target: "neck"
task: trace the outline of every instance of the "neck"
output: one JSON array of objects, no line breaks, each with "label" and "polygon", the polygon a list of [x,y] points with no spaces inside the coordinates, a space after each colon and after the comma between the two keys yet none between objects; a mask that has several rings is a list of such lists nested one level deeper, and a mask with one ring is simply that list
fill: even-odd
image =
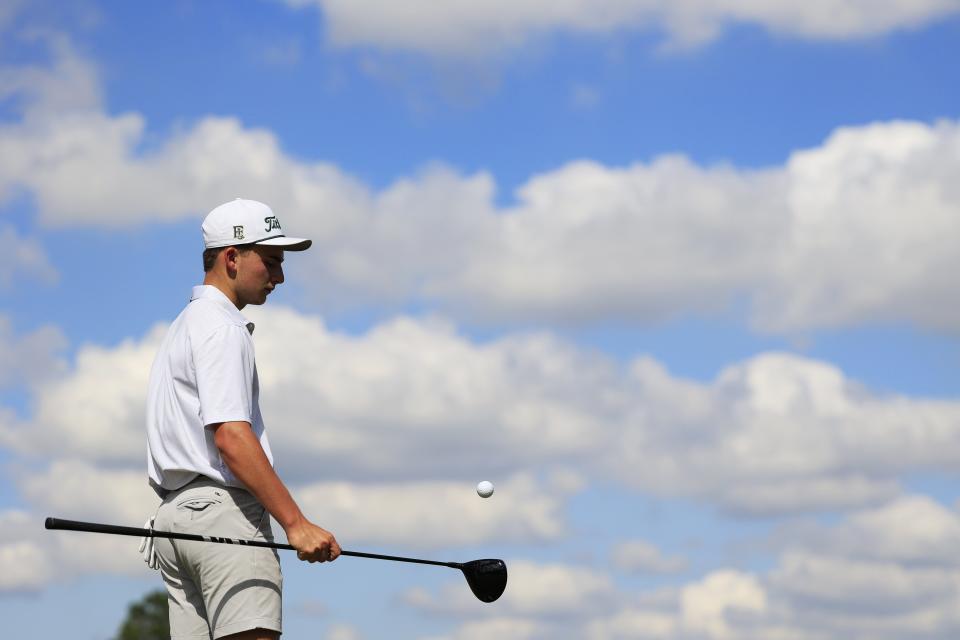
[{"label": "neck", "polygon": [[205,274],[203,284],[213,286],[219,290],[241,311],[245,305],[241,303],[232,286],[232,281],[214,270]]}]

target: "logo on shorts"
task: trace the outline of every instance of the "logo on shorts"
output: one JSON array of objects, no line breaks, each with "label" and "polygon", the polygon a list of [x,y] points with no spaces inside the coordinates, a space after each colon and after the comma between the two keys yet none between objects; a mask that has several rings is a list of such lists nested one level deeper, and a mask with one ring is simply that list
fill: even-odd
[{"label": "logo on shorts", "polygon": [[234,239],[240,240],[244,240],[244,229],[243,225],[238,225],[233,227]]},{"label": "logo on shorts", "polygon": [[281,228],[280,224],[276,216],[271,216],[263,219],[267,226],[266,225],[265,231],[280,230]]}]

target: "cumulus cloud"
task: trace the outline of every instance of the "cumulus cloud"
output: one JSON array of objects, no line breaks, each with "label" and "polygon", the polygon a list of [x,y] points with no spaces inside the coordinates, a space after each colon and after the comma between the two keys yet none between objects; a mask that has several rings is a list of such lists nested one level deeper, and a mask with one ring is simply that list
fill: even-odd
[{"label": "cumulus cloud", "polygon": [[16,332],[9,316],[0,313],[0,388],[21,384],[34,385],[46,380],[54,379],[67,370],[67,364],[62,355],[67,345],[67,340],[60,328],[50,325],[46,325],[24,334]]},{"label": "cumulus cloud", "polygon": [[419,0],[401,5],[382,0],[284,0],[293,8],[314,7],[322,11],[329,43],[339,47],[369,47],[382,50],[404,50],[435,56],[492,57],[553,33],[600,34],[636,30],[650,30],[663,33],[668,47],[700,47],[719,37],[732,24],[756,24],[775,34],[818,40],[843,40],[884,34],[896,30],[919,27],[960,11],[956,0],[896,0],[879,4],[865,0],[826,0],[810,3],[798,3],[787,0],[673,0],[568,0],[560,2],[543,0],[435,3]]},{"label": "cumulus cloud", "polygon": [[143,470],[104,468],[80,459],[63,459],[41,468],[14,467],[12,474],[19,493],[30,506],[29,510],[11,510],[0,512],[0,591],[33,591],[83,575],[108,573],[135,576],[153,574],[145,566],[137,550],[139,542],[136,538],[43,530],[44,519],[49,516],[138,527],[155,512],[159,500],[147,484]]},{"label": "cumulus cloud", "polygon": [[910,567],[930,567],[960,569],[960,561],[953,552],[960,540],[960,518],[956,510],[944,506],[927,496],[917,495],[906,495],[874,508],[865,509],[850,513],[841,526],[827,527],[822,525],[798,526],[791,532],[782,532],[786,548],[808,551],[812,550],[861,562],[888,562]]},{"label": "cumulus cloud", "polygon": [[[476,629],[494,628],[507,619],[528,638],[611,640],[670,638],[681,640],[899,640],[906,637],[939,640],[955,637],[960,628],[957,604],[960,598],[960,574],[955,557],[944,561],[946,549],[955,547],[960,514],[924,496],[905,496],[881,506],[855,512],[835,524],[788,530],[783,546],[771,569],[752,573],[736,567],[719,567],[687,583],[669,587],[617,588],[614,593],[604,593],[608,607],[570,606],[561,621],[551,607],[521,606],[509,600],[513,597],[536,603],[538,594],[547,601],[550,596],[532,587],[542,576],[533,577],[538,571],[553,572],[594,585],[610,585],[608,575],[567,565],[525,565],[522,570],[530,573],[530,585],[511,582],[501,601],[506,610],[501,617],[485,616],[482,610],[457,609],[467,620],[447,638],[469,638]],[[450,610],[456,597],[452,590],[437,595],[414,590],[406,598],[416,607],[436,606],[442,600]]]},{"label": "cumulus cloud", "polygon": [[[497,184],[487,172],[465,175],[439,164],[375,191],[328,163],[302,161],[286,154],[272,131],[248,128],[234,118],[211,116],[183,125],[158,144],[143,152],[145,121],[139,113],[107,115],[99,105],[97,75],[90,65],[62,44],[49,67],[5,70],[16,80],[11,91],[25,100],[21,120],[0,127],[0,200],[26,188],[34,197],[41,221],[48,225],[141,225],[195,216],[239,194],[271,202],[287,229],[313,237],[317,248],[301,259],[313,276],[306,285],[309,295],[335,310],[360,305],[388,308],[423,302],[474,322],[544,321],[556,324],[589,323],[615,318],[649,323],[688,313],[710,314],[745,300],[752,325],[763,330],[789,333],[868,322],[907,322],[922,327],[955,332],[960,325],[960,305],[953,303],[951,274],[960,271],[960,255],[952,242],[960,233],[960,188],[952,178],[960,169],[960,123],[886,122],[838,129],[820,146],[795,152],[784,165],[758,170],[725,165],[701,166],[678,154],[616,168],[583,159],[532,177],[517,189],[513,205],[495,205]],[[106,171],[117,178],[108,184],[97,178]],[[63,97],[55,87],[79,85]]]},{"label": "cumulus cloud", "polygon": [[[69,38],[62,34],[41,29],[18,37],[24,40],[37,41],[46,46],[50,54],[48,63],[25,66],[8,65],[0,67],[0,101],[8,102],[13,108],[21,113],[26,124],[34,124],[69,113],[99,111],[103,105],[103,97],[97,68],[85,59],[77,55]],[[0,157],[6,163],[15,162],[18,149],[9,146],[9,140],[3,139],[4,144],[0,146]],[[68,151],[64,145],[59,151]]]},{"label": "cumulus cloud", "polygon": [[729,617],[732,611],[760,613],[766,608],[766,595],[760,583],[754,576],[735,571],[726,570],[711,573],[698,583],[684,587],[681,597],[681,609],[684,626],[691,630],[704,633],[711,638],[736,638],[738,633],[730,627]]},{"label": "cumulus cloud", "polygon": [[54,572],[54,568],[48,556],[40,546],[32,542],[26,541],[0,544],[0,567],[3,567],[3,573],[0,579],[0,592],[27,592],[37,590],[44,586]]},{"label": "cumulus cloud", "polygon": [[341,624],[334,624],[327,631],[326,640],[362,640],[364,636],[353,626]]},{"label": "cumulus cloud", "polygon": [[457,612],[468,618],[459,629],[443,637],[455,639],[481,637],[481,630],[490,633],[501,630],[509,637],[537,639],[555,638],[572,640],[582,638],[601,640],[635,638],[723,639],[739,637],[738,618],[762,618],[766,610],[766,593],[760,579],[750,574],[728,569],[713,572],[680,588],[636,594],[614,587],[609,576],[586,568],[557,564],[542,564],[526,562],[508,562],[511,577],[507,590],[498,602],[497,616],[487,616],[476,606],[471,607],[462,589],[444,588],[436,595],[418,589],[407,592],[405,601],[416,608],[435,611]]},{"label": "cumulus cloud", "polygon": [[77,54],[64,38],[54,38],[51,45],[52,64],[44,66],[0,68],[4,91],[0,96],[15,103],[21,119],[0,127],[0,202],[24,188],[35,197],[41,221],[50,226],[77,225],[121,226],[180,219],[207,211],[219,203],[236,197],[242,185],[243,195],[268,200],[280,211],[294,210],[308,218],[322,208],[324,218],[311,226],[316,231],[337,226],[336,218],[347,219],[356,207],[345,198],[360,190],[334,167],[323,164],[304,165],[282,154],[275,136],[267,130],[246,130],[234,117],[209,117],[178,129],[156,149],[142,154],[146,122],[142,116],[134,112],[111,116],[103,112],[100,84],[95,66]]},{"label": "cumulus cloud", "polygon": [[[318,466],[333,478],[463,478],[497,477],[529,465],[579,460],[611,442],[612,435],[595,411],[596,396],[582,385],[588,377],[598,385],[615,379],[615,368],[610,362],[544,334],[510,337],[488,344],[475,344],[457,333],[454,326],[445,321],[402,317],[383,323],[360,337],[330,331],[316,318],[300,315],[290,309],[251,309],[250,317],[271,328],[256,337],[265,411],[284,431],[270,438],[278,449],[304,461],[311,456],[310,470]],[[289,471],[298,473],[296,460]]]},{"label": "cumulus cloud", "polygon": [[[388,485],[325,483],[290,487],[302,508],[315,521],[336,532],[342,544],[402,545],[407,548],[436,549],[468,545],[544,542],[562,537],[565,528],[560,497],[526,477],[517,477],[503,483],[503,494],[490,501],[479,500],[467,483],[395,483]],[[120,543],[108,536],[92,536],[73,533],[50,533],[41,538],[36,537],[44,517],[50,516],[139,527],[156,510],[159,500],[147,483],[144,468],[113,468],[98,466],[79,459],[61,459],[40,470],[22,469],[16,473],[16,488],[37,513],[13,511],[0,515],[0,531],[7,546],[0,554],[0,569],[11,568],[7,584],[0,583],[0,589],[37,589],[55,578],[86,573],[139,573],[139,557],[132,552],[107,557]],[[60,568],[56,576],[46,570],[45,558]],[[12,572],[19,557],[28,569]],[[282,539],[282,529],[275,530]]]},{"label": "cumulus cloud", "polygon": [[[914,591],[939,602],[950,600],[960,526],[956,513],[927,499],[901,498],[901,479],[911,472],[955,469],[960,457],[960,406],[955,402],[873,394],[832,365],[784,353],[763,354],[730,366],[706,383],[678,378],[647,356],[623,366],[545,333],[520,334],[483,342],[470,341],[445,320],[398,317],[356,336],[329,330],[321,319],[280,307],[252,308],[264,410],[279,469],[311,516],[348,541],[432,548],[508,542],[539,543],[564,540],[569,534],[565,518],[568,498],[587,483],[612,481],[642,494],[690,497],[735,513],[764,516],[881,505],[850,516],[843,526],[808,533],[801,527],[774,572],[760,582],[723,574],[673,599],[675,613],[656,607],[624,610],[596,623],[594,638],[623,632],[640,623],[662,628],[685,611],[680,628],[725,638],[759,612],[789,627],[798,623],[782,611],[859,607],[874,597],[919,614],[907,594]],[[139,525],[157,500],[144,482],[143,404],[149,365],[165,327],[158,326],[142,337],[107,347],[84,345],[64,373],[35,383],[31,417],[4,416],[0,431],[9,450],[53,460],[50,464],[14,467],[16,487],[27,502],[45,514]],[[50,579],[49,563],[66,566],[67,574],[138,571],[135,557],[116,557],[107,541],[94,537],[21,535],[25,515],[4,519],[4,563],[20,563],[31,571],[10,573],[4,590],[36,589]],[[546,572],[517,563],[511,570],[510,617],[541,617],[548,590],[556,602],[618,602],[620,590],[595,570]],[[614,554],[619,569],[663,572],[681,570],[683,561],[637,541],[626,541]],[[414,594],[409,603],[438,613],[466,605],[459,588],[441,596]],[[493,478],[499,489],[490,501],[478,500],[472,488],[478,478]],[[733,609],[709,609],[715,592],[743,595]],[[551,637],[538,620],[530,629],[531,637]],[[817,585],[832,581],[844,586],[833,594]],[[953,624],[936,608],[937,624]],[[914,625],[904,617],[898,629]],[[79,407],[66,416],[63,406]]]},{"label": "cumulus cloud", "polygon": [[950,468],[959,452],[951,443],[960,422],[957,403],[875,396],[844,376],[835,366],[787,354],[768,352],[727,368],[708,386],[670,378],[657,363],[641,358],[631,369],[636,404],[630,415],[642,428],[627,429],[612,465],[620,470],[622,479],[649,490],[692,493],[710,497],[728,510],[744,513],[783,513],[826,508],[842,508],[889,499],[899,492],[895,479],[909,468]]},{"label": "cumulus cloud", "polygon": [[528,619],[504,617],[497,617],[484,620],[478,620],[470,621],[462,625],[451,634],[440,636],[431,636],[422,640],[486,640],[490,638],[497,638],[501,640],[531,640],[550,637],[545,630],[548,626]]},{"label": "cumulus cloud", "polygon": [[[559,538],[565,530],[559,497],[525,477],[517,477],[503,483],[503,494],[488,502],[478,499],[469,484],[437,483],[395,483],[388,485],[353,485],[346,483],[324,483],[290,487],[299,503],[311,519],[336,532],[343,545],[372,544],[436,549],[467,545],[541,542]],[[0,572],[7,577],[0,590],[32,590],[73,575],[96,573],[139,574],[140,558],[135,554],[136,540],[127,546],[129,553],[117,553],[119,543],[116,538],[59,532],[37,537],[44,517],[50,516],[139,527],[155,511],[160,502],[147,483],[144,468],[105,468],[80,459],[61,459],[40,470],[22,469],[15,474],[18,491],[36,512],[15,511],[0,513],[0,530],[4,542],[0,550]],[[275,530],[282,539],[282,529]]]},{"label": "cumulus cloud", "polygon": [[777,604],[783,624],[798,629],[819,627],[830,632],[830,637],[895,639],[905,637],[943,638],[954,637],[960,628],[956,605],[960,597],[960,573],[955,558],[945,550],[955,547],[960,526],[960,515],[925,496],[906,496],[880,507],[856,512],[834,527],[817,526],[791,539],[776,568],[767,577],[769,596]]},{"label": "cumulus cloud", "polygon": [[678,556],[665,556],[659,548],[645,540],[631,540],[619,544],[613,549],[612,556],[613,563],[619,570],[634,573],[660,573],[667,574],[682,571],[688,566],[685,558]]},{"label": "cumulus cloud", "polygon": [[47,469],[37,472],[21,472],[17,483],[24,497],[35,507],[44,509],[51,516],[73,519],[113,523],[128,526],[139,526],[155,512],[160,500],[147,484],[145,470],[137,469],[113,469],[94,466],[85,461],[64,459],[53,462]]},{"label": "cumulus cloud", "polygon": [[674,638],[682,637],[678,631],[678,623],[675,615],[658,611],[636,610],[624,610],[607,618],[594,620],[588,623],[582,631],[577,631],[581,637],[590,640],[652,640],[669,637]]},{"label": "cumulus cloud", "polygon": [[[134,538],[43,530],[44,519],[48,516],[73,516],[84,519],[93,513],[107,522],[138,526],[152,513],[151,502],[136,492],[128,474],[105,472],[77,463],[71,463],[69,471],[79,471],[81,476],[61,478],[62,484],[42,486],[44,481],[49,481],[66,469],[62,466],[35,480],[28,480],[30,497],[37,500],[37,511],[15,510],[0,511],[0,593],[37,592],[52,583],[60,583],[85,574],[117,574],[142,577],[153,573],[144,564],[137,550],[139,541]],[[79,482],[93,481],[86,488]],[[71,504],[70,499],[76,499],[78,504]]]},{"label": "cumulus cloud", "polygon": [[64,375],[40,382],[33,389],[34,396],[32,416],[28,420],[0,425],[0,438],[7,447],[22,454],[74,456],[93,461],[116,462],[142,461],[145,449],[143,425],[146,389],[151,363],[165,329],[158,326],[140,341],[127,340],[112,348],[87,345],[80,347],[71,368]]},{"label": "cumulus cloud", "polygon": [[[246,313],[255,323],[263,407],[272,445],[284,477],[301,486],[320,483],[346,506],[358,496],[380,503],[403,499],[373,488],[368,494],[340,482],[367,484],[441,482],[430,488],[457,509],[480,477],[498,483],[497,504],[513,499],[504,490],[519,473],[542,472],[544,481],[512,485],[517,497],[530,501],[514,535],[548,538],[556,534],[556,500],[594,479],[613,480],[637,491],[701,499],[733,512],[758,516],[841,509],[884,502],[899,494],[901,477],[912,472],[954,469],[960,460],[960,406],[958,402],[873,394],[832,365],[786,353],[765,353],[725,368],[713,381],[698,382],[672,376],[658,361],[642,356],[624,366],[546,333],[517,334],[477,344],[461,334],[447,320],[398,317],[357,335],[328,330],[321,319],[285,308],[262,307]],[[17,452],[139,467],[143,459],[143,409],[150,365],[164,328],[160,325],[140,339],[129,339],[113,347],[85,345],[65,375],[36,385],[33,416],[18,421],[8,416],[0,429],[5,444]],[[375,530],[375,522],[352,521],[362,531]]]},{"label": "cumulus cloud", "polygon": [[21,235],[11,226],[0,227],[0,244],[5,248],[0,257],[0,289],[8,289],[21,280],[36,281],[49,284],[56,281],[58,277],[57,271],[50,263],[45,250],[37,239]]},{"label": "cumulus cloud", "polygon": [[34,591],[44,586],[54,573],[54,564],[37,541],[38,522],[26,512],[18,510],[0,511],[0,570],[0,592],[23,592]]},{"label": "cumulus cloud", "polygon": [[530,477],[518,476],[503,483],[496,500],[485,501],[479,500],[467,482],[412,482],[384,484],[319,483],[297,488],[294,494],[304,511],[326,528],[338,532],[338,539],[346,546],[362,543],[401,544],[409,548],[438,548],[469,545],[543,542],[562,538],[566,529],[562,511],[563,499],[547,487],[539,487]]},{"label": "cumulus cloud", "polygon": [[[960,307],[934,301],[946,299],[948,274],[958,267],[958,253],[950,243],[959,233],[956,211],[960,198],[960,187],[950,177],[960,162],[960,127],[954,122],[943,121],[931,126],[915,122],[879,123],[862,127],[837,129],[821,147],[793,153],[784,170],[789,182],[785,192],[790,213],[787,249],[774,264],[778,276],[762,287],[755,298],[756,320],[761,327],[788,329],[841,325],[876,318],[890,321],[899,317],[923,326],[954,330],[960,325]],[[921,211],[919,220],[911,214]]]},{"label": "cumulus cloud", "polygon": [[[618,597],[616,588],[609,576],[591,569],[560,564],[543,564],[520,560],[507,560],[509,576],[507,590],[498,602],[498,616],[513,618],[531,617],[548,619],[565,618],[579,618],[614,608]],[[406,603],[418,609],[434,612],[468,614],[476,615],[478,610],[477,601],[469,591],[464,589],[461,581],[443,586],[439,594],[432,594],[422,589],[412,589],[403,596]]]}]

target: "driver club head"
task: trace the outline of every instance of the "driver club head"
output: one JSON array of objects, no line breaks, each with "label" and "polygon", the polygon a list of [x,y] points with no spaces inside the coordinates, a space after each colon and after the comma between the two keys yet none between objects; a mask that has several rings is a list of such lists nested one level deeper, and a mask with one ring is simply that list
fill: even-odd
[{"label": "driver club head", "polygon": [[460,567],[466,579],[471,590],[478,599],[487,603],[496,601],[504,592],[507,582],[507,567],[503,560],[497,559],[481,559],[463,563]]}]

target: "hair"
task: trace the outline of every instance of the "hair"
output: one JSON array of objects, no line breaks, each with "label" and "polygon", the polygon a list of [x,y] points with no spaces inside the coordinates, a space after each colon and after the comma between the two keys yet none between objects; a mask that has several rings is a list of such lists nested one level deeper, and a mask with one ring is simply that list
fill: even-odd
[{"label": "hair", "polygon": [[[216,261],[217,256],[228,247],[217,247],[213,248],[205,249],[202,255],[204,272],[207,273],[211,271]],[[233,246],[241,253],[252,249],[254,243],[247,243],[249,244],[237,245],[228,245]]]}]

